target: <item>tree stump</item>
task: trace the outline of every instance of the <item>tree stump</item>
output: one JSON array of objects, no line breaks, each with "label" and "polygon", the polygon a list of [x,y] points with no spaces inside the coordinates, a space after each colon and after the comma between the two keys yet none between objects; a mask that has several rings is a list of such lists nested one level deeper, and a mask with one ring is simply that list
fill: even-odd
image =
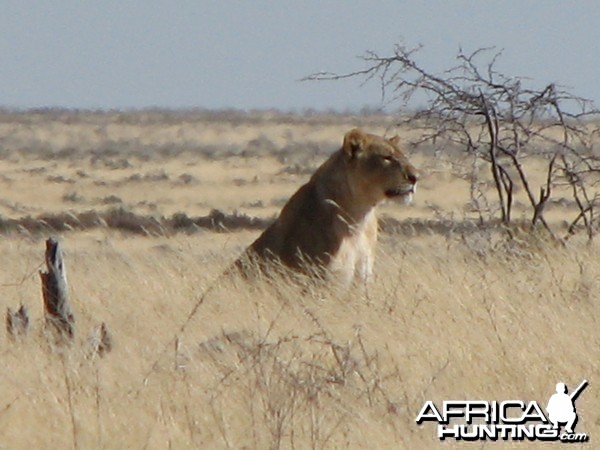
[{"label": "tree stump", "polygon": [[62,249],[56,239],[51,237],[46,242],[45,261],[46,259],[47,272],[40,272],[45,313],[46,326],[63,338],[72,339],[74,336],[74,317],[69,306],[67,277],[63,257]]},{"label": "tree stump", "polygon": [[7,309],[6,318],[6,327],[8,338],[13,339],[23,337],[27,334],[29,327],[29,317],[27,309],[24,305],[21,305],[19,309],[14,313],[9,306]]}]

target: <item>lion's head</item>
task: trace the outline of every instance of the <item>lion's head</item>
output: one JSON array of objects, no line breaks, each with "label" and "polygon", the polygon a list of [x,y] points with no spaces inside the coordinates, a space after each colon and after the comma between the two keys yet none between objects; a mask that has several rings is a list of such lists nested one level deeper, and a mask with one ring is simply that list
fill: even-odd
[{"label": "lion's head", "polygon": [[418,178],[418,172],[403,153],[397,136],[389,139],[374,135],[365,133],[355,128],[345,135],[342,149],[347,159],[350,172],[354,184],[357,188],[357,194],[363,197],[367,196],[373,204],[377,204],[386,199],[400,199],[406,203],[410,202],[415,191]]}]

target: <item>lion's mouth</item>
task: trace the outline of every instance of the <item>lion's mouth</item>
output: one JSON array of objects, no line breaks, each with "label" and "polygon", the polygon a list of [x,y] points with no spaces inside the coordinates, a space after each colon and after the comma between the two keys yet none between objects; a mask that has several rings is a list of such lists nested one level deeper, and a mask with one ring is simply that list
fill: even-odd
[{"label": "lion's mouth", "polygon": [[385,196],[388,198],[392,198],[399,197],[408,196],[412,195],[415,191],[415,185],[410,185],[412,186],[389,189],[385,191]]}]

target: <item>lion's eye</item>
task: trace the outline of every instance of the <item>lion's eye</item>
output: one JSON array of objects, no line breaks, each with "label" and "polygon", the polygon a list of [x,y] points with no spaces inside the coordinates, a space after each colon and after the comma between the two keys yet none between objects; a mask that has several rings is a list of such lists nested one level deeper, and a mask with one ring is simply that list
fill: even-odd
[{"label": "lion's eye", "polygon": [[391,156],[383,156],[383,160],[385,164],[389,164],[393,162],[394,160],[395,159]]}]

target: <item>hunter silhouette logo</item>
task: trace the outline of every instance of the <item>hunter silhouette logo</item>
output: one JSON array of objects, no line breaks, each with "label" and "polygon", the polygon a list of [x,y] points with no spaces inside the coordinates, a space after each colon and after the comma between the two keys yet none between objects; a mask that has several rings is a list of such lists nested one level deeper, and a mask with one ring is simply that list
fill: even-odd
[{"label": "hunter silhouette logo", "polygon": [[[556,383],[556,393],[551,396],[546,407],[546,414],[537,401],[509,400],[505,401],[459,400],[443,401],[440,408],[432,401],[426,401],[416,419],[417,425],[429,420],[437,423],[437,437],[441,440],[451,439],[468,441],[485,440],[532,440],[571,442],[586,442],[590,437],[585,433],[575,433],[574,429],[578,419],[574,401],[590,383],[584,379],[572,393],[568,394],[567,386],[563,382]],[[565,426],[561,433],[561,425]]]},{"label": "hunter silhouette logo", "polygon": [[574,403],[575,400],[578,396],[588,384],[588,380],[584,380],[575,390],[571,395],[567,395],[567,388],[565,384],[561,382],[557,383],[556,388],[556,393],[551,396],[546,409],[548,413],[548,418],[552,423],[554,429],[559,429],[559,423],[566,423],[565,431],[570,434],[574,434],[574,427],[578,419]]}]

